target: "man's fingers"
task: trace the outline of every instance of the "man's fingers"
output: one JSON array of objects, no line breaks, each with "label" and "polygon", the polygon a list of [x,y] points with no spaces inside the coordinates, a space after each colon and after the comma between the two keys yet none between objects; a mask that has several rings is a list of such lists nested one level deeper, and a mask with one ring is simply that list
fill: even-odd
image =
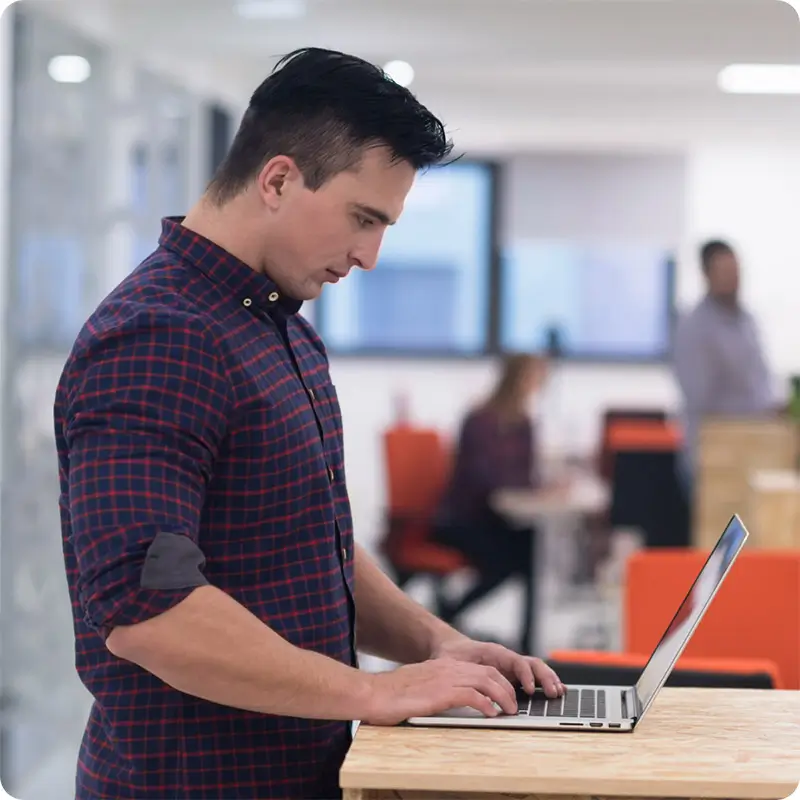
[{"label": "man's fingers", "polygon": [[541,686],[548,697],[557,697],[564,694],[566,687],[562,684],[554,671],[546,664],[541,659],[530,657],[528,660],[534,677],[537,683]]},{"label": "man's fingers", "polygon": [[469,665],[465,664],[463,674],[459,677],[458,682],[485,695],[500,706],[506,714],[517,714],[516,693],[511,683],[494,667],[478,665]]},{"label": "man's fingers", "polygon": [[487,673],[485,686],[490,690],[488,694],[502,709],[507,714],[516,714],[518,710],[515,691],[506,678],[496,670],[492,670],[492,672]]},{"label": "man's fingers", "polygon": [[499,713],[492,700],[479,690],[468,688],[460,688],[454,694],[452,707],[467,707],[472,708],[482,713],[488,717],[496,717]]},{"label": "man's fingers", "polygon": [[535,689],[536,685],[532,666],[527,659],[523,658],[515,663],[515,674],[523,689],[531,695]]}]

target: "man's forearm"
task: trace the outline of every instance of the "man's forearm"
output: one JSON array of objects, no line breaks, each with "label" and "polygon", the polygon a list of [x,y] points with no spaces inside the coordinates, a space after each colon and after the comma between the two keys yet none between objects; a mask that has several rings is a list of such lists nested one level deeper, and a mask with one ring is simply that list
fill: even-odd
[{"label": "man's forearm", "polygon": [[220,704],[256,712],[304,718],[351,720],[364,718],[370,700],[371,684],[369,675],[320,654],[294,647],[231,597],[216,588],[205,586],[195,590],[183,601],[165,613],[137,625],[114,628],[107,640],[107,647],[114,654],[139,665],[179,691]]},{"label": "man's forearm", "polygon": [[355,549],[357,632],[359,649],[397,663],[414,663],[423,661],[430,657],[438,644],[448,639],[463,638],[459,633],[414,601],[391,581],[362,547],[357,545]]}]

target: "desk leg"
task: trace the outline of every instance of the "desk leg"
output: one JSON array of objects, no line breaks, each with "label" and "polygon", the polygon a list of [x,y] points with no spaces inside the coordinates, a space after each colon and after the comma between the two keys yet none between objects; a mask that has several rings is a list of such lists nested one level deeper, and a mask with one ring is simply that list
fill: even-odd
[{"label": "desk leg", "polygon": [[[441,792],[423,792],[415,791],[346,789],[343,796],[343,800],[668,800],[664,798],[653,797],[643,798],[622,798],[587,796],[533,794],[515,793],[499,793]],[[702,800],[699,798],[675,798],[671,800]]]}]

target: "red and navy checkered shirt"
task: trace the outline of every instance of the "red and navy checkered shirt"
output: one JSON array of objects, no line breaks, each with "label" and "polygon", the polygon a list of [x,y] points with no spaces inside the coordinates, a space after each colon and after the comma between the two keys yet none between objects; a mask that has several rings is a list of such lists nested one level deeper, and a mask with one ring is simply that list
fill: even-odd
[{"label": "red and navy checkered shirt", "polygon": [[74,618],[77,672],[95,699],[79,753],[76,798],[215,800],[336,797],[339,768],[351,741],[348,722],[303,720],[245,712],[183,694],[132,663],[117,658],[105,648],[104,638],[114,626],[135,624],[166,611],[206,582],[228,593],[291,643],[355,666],[352,521],[344,477],[341,416],[323,345],[298,311],[301,304],[281,295],[276,285],[206,239],[167,218],[157,250],[103,301],[79,334],[60,381],[55,402],[55,426],[59,458],[63,547]]}]

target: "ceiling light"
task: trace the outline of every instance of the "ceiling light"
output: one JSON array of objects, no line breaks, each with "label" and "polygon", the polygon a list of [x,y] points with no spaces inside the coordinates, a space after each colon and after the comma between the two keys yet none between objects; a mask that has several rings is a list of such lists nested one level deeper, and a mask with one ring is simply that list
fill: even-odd
[{"label": "ceiling light", "polygon": [[394,60],[387,63],[384,67],[384,72],[393,80],[398,84],[404,87],[408,87],[413,82],[414,76],[414,71],[410,64],[404,61],[398,60]]},{"label": "ceiling light", "polygon": [[305,0],[240,0],[236,5],[236,11],[242,18],[253,20],[292,20],[304,17],[306,13],[306,5]]},{"label": "ceiling light", "polygon": [[88,60],[82,56],[74,55],[60,55],[52,58],[48,64],[48,74],[55,81],[61,83],[70,83],[77,84],[85,81],[91,76],[91,66]]},{"label": "ceiling light", "polygon": [[718,86],[724,92],[736,94],[768,94],[779,95],[800,94],[800,64],[795,65],[777,64],[733,64],[723,69],[718,75]]}]

